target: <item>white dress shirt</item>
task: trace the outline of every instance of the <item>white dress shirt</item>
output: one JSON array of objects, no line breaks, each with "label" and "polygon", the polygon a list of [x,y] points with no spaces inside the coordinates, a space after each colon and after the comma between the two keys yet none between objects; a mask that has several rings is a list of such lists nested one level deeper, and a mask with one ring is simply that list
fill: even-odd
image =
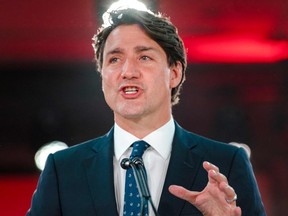
[{"label": "white dress shirt", "polygon": [[[150,146],[143,154],[143,159],[147,174],[148,181],[148,185],[150,190],[151,198],[157,210],[159,204],[160,198],[162,191],[170,158],[171,153],[172,145],[175,129],[173,118],[171,117],[169,121],[164,125],[151,133],[142,139],[147,142]],[[119,215],[123,215],[124,198],[125,186],[125,180],[126,170],[122,169],[120,165],[122,158],[129,158],[132,150],[131,144],[140,139],[120,128],[115,122],[114,131],[114,157],[113,161],[114,165],[114,183],[116,198],[117,206]],[[149,215],[154,216],[154,214],[151,205],[149,205]]]}]

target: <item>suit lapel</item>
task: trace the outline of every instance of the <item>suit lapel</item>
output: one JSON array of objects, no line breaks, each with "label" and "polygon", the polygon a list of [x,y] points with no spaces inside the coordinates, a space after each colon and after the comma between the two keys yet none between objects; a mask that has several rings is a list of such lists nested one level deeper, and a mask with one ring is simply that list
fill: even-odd
[{"label": "suit lapel", "polygon": [[[196,142],[192,139],[193,135],[189,134],[176,123],[175,134],[172,146],[172,150],[171,157],[166,177],[159,204],[158,211],[160,215],[171,215],[176,216],[180,215],[182,208],[184,207],[185,201],[177,198],[168,192],[168,187],[173,184],[180,185],[186,188],[191,189],[193,186],[198,170],[201,166],[202,158],[204,153],[200,151]],[[83,163],[86,173],[89,187],[93,201],[96,213],[96,215],[118,215],[114,187],[113,164],[113,156],[114,152],[113,143],[113,128],[107,135],[94,141],[93,147],[90,154]]]},{"label": "suit lapel", "polygon": [[199,152],[196,155],[197,143],[192,140],[194,139],[188,138],[188,133],[175,123],[175,134],[174,139],[172,145],[172,151],[169,165],[161,197],[158,209],[159,215],[171,215],[175,216],[179,215],[183,207],[184,207],[185,201],[177,198],[168,192],[168,187],[173,184],[180,185],[188,189],[192,188],[198,170],[201,166],[202,156],[199,156]]},{"label": "suit lapel", "polygon": [[113,165],[113,156],[114,152],[113,143],[113,128],[107,135],[99,139],[95,140],[93,146],[91,150],[92,154],[83,162],[86,172],[89,187],[92,197],[96,213],[96,215],[118,215],[114,188]]}]

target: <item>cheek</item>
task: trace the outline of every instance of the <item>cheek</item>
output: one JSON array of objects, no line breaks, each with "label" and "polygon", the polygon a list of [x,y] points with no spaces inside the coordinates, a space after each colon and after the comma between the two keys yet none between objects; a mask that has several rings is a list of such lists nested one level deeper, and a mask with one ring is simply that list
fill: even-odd
[{"label": "cheek", "polygon": [[163,79],[165,79],[165,83],[167,87],[168,88],[172,89],[174,86],[174,82],[175,82],[170,71],[167,71],[166,74],[165,78]]},{"label": "cheek", "polygon": [[105,83],[103,79],[103,76],[102,78],[102,82],[101,83],[103,93],[104,91],[105,93]]},{"label": "cheek", "polygon": [[103,73],[102,74],[102,87],[103,89],[106,85],[107,86],[111,85],[112,79],[111,73],[107,72]]},{"label": "cheek", "polygon": [[109,92],[109,89],[111,89],[111,83],[109,83],[109,78],[106,76],[102,76],[102,90],[104,94]]},{"label": "cheek", "polygon": [[102,79],[102,89],[104,96],[106,99],[107,100],[111,99],[116,97],[118,90],[117,78],[113,76],[109,76],[109,74],[105,73],[107,74],[103,74]]},{"label": "cheek", "polygon": [[167,95],[165,94],[169,95],[171,90],[171,83],[170,79],[168,75],[161,75],[157,77],[154,77],[156,78],[150,80],[150,82],[153,87],[154,94],[159,95],[163,95],[161,94]]}]

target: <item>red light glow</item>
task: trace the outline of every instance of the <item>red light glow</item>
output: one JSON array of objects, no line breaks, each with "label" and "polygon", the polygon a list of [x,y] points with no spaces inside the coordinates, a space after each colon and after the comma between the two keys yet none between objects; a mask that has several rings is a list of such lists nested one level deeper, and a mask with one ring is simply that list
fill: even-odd
[{"label": "red light glow", "polygon": [[188,62],[199,62],[222,63],[270,63],[285,59],[288,59],[288,41],[278,41],[266,40],[255,38],[240,37],[222,36],[218,36],[216,37],[202,37],[184,38],[184,43],[188,50]]}]

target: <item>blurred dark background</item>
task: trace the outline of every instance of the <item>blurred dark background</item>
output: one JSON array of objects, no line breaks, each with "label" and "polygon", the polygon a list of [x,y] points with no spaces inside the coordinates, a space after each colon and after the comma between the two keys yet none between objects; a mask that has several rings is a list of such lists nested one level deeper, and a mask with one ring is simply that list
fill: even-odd
[{"label": "blurred dark background", "polygon": [[[154,11],[160,11],[170,16],[173,23],[177,26],[187,48],[189,65],[180,103],[173,108],[174,117],[184,128],[219,141],[245,143],[252,149],[251,159],[268,214],[277,216],[286,215],[288,170],[288,1],[284,0],[220,0],[216,1],[208,0],[199,1],[193,0],[182,1],[172,0],[142,0]],[[113,125],[113,117],[103,98],[100,79],[93,61],[92,37],[99,26],[101,15],[113,1],[103,0],[60,1],[52,0],[32,0],[24,1],[16,0],[6,1],[0,0],[0,160],[0,208],[3,215],[23,215],[29,206],[31,196],[36,185],[39,173],[34,162],[34,155],[41,146],[52,141],[59,140],[71,146],[106,133]]]}]

